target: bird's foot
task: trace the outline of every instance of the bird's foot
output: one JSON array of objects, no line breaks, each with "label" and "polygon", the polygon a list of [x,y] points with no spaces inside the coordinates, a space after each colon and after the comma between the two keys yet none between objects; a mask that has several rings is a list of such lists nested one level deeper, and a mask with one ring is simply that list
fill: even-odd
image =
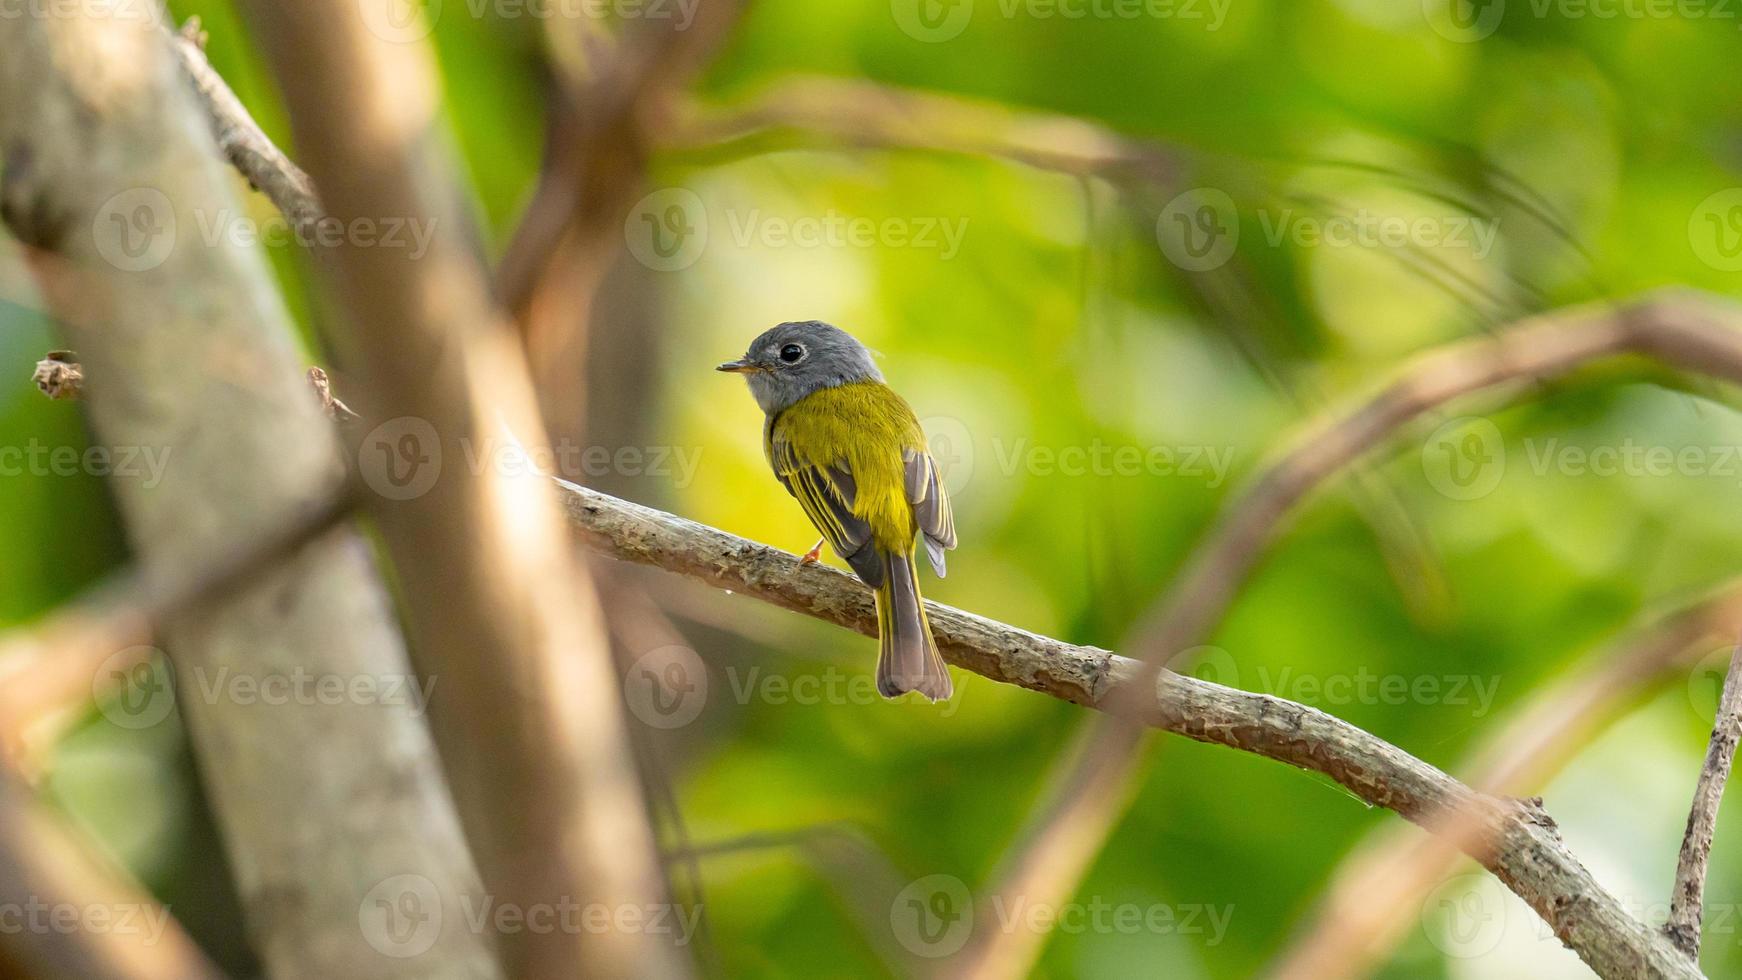
[{"label": "bird's foot", "polygon": [[817,563],[820,559],[821,550],[824,544],[824,540],[819,540],[816,545],[801,557],[801,564],[807,565]]}]

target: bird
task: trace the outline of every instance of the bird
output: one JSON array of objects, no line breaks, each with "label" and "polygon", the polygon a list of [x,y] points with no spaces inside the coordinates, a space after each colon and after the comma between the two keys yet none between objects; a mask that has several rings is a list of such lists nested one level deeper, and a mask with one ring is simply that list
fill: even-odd
[{"label": "bird", "polygon": [[742,358],[717,365],[718,371],[742,374],[765,417],[763,448],[773,472],[824,537],[803,559],[814,563],[825,540],[875,594],[880,644],[875,683],[881,696],[893,699],[913,690],[933,701],[949,700],[954,687],[931,630],[919,589],[916,554],[922,544],[937,576],[946,574],[945,552],[957,546],[951,504],[919,422],[909,404],[886,383],[868,348],[847,332],[820,320],[783,322],[758,335]]}]

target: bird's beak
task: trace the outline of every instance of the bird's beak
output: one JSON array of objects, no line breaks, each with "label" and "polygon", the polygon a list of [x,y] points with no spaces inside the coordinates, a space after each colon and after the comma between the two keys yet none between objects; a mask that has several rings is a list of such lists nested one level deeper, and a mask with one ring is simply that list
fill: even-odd
[{"label": "bird's beak", "polygon": [[758,366],[747,360],[740,360],[723,363],[717,366],[716,370],[721,372],[736,373],[748,373],[761,370]]}]

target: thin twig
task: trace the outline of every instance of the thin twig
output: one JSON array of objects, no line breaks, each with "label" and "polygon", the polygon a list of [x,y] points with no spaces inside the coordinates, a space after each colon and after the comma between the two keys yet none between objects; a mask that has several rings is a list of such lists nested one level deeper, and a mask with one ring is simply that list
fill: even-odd
[{"label": "thin twig", "polygon": [[327,218],[310,178],[265,135],[245,107],[211,65],[204,52],[205,36],[198,17],[193,17],[173,36],[171,46],[206,114],[214,140],[232,166],[271,201],[291,223],[300,241],[315,242],[314,230]]},{"label": "thin twig", "polygon": [[1738,645],[1732,656],[1722,691],[1707,754],[1698,779],[1678,862],[1668,921],[1664,927],[1665,934],[1697,964],[1699,954],[1704,890],[1718,811],[1742,730],[1742,645]]}]

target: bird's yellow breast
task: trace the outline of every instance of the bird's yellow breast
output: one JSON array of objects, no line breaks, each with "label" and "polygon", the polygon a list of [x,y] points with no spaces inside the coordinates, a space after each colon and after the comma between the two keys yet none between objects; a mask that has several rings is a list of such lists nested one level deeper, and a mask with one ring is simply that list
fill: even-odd
[{"label": "bird's yellow breast", "polygon": [[857,488],[851,511],[871,527],[874,540],[879,547],[901,554],[911,550],[916,532],[913,510],[905,494],[904,455],[908,449],[925,450],[924,435],[909,405],[887,385],[872,380],[818,389],[771,419],[768,432],[770,446],[775,439],[786,441],[799,462],[820,468],[840,466],[851,473]]}]

